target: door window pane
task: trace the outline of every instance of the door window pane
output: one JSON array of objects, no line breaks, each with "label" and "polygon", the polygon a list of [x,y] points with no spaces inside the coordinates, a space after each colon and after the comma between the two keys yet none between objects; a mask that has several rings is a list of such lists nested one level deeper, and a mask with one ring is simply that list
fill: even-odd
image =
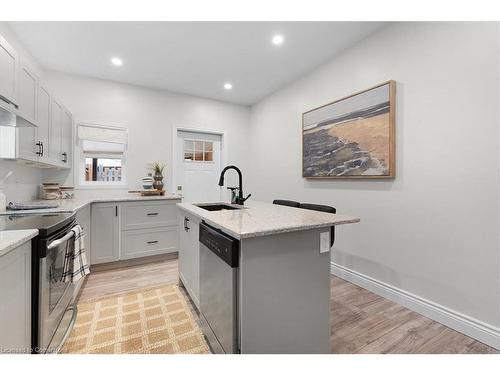
[{"label": "door window pane", "polygon": [[209,162],[213,162],[213,141],[188,140],[184,140],[184,161]]}]

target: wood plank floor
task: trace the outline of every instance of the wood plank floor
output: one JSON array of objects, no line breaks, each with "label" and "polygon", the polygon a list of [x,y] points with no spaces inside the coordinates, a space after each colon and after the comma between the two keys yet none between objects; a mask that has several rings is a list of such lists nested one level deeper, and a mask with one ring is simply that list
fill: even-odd
[{"label": "wood plank floor", "polygon": [[[494,349],[401,306],[332,275],[331,284],[331,333],[332,353],[500,353]],[[118,269],[94,272],[89,275],[80,295],[80,301],[131,290],[145,288],[167,283],[178,283],[178,263],[176,258],[148,264],[134,266]]]}]

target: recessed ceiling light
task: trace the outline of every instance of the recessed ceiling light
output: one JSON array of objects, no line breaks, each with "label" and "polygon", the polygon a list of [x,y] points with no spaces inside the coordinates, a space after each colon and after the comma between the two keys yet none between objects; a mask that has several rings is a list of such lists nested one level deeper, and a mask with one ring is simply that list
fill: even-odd
[{"label": "recessed ceiling light", "polygon": [[111,57],[111,63],[116,66],[122,66],[123,64],[123,60],[121,58],[117,57],[113,57],[112,59]]},{"label": "recessed ceiling light", "polygon": [[232,88],[232,84],[230,83],[225,83],[224,85],[224,89],[229,90],[233,89]]},{"label": "recessed ceiling light", "polygon": [[275,45],[279,45],[283,44],[284,40],[284,39],[283,35],[277,34],[272,37],[272,43]]}]

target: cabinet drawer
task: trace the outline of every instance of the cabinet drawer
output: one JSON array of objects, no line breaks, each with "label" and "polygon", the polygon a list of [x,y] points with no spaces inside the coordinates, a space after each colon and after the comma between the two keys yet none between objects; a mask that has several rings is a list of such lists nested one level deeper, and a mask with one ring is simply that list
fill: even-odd
[{"label": "cabinet drawer", "polygon": [[177,201],[171,202],[145,201],[147,202],[137,202],[123,203],[121,206],[121,229],[124,230],[148,228],[168,226],[177,226]]},{"label": "cabinet drawer", "polygon": [[178,227],[164,227],[162,228],[143,229],[123,231],[121,233],[121,242],[122,246],[120,259],[128,259],[166,253],[173,252],[178,250]]}]

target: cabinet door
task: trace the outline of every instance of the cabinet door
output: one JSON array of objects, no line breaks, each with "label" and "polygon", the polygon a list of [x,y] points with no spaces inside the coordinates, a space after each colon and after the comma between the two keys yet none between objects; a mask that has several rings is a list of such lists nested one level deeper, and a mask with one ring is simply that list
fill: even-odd
[{"label": "cabinet door", "polygon": [[66,110],[62,110],[62,120],[61,124],[62,128],[61,135],[61,143],[62,161],[64,166],[68,168],[71,166],[72,142],[72,125],[73,127],[72,119],[72,115]]},{"label": "cabinet door", "polygon": [[56,100],[52,99],[51,106],[51,116],[50,139],[49,143],[50,155],[50,160],[51,164],[58,166],[62,166],[62,152],[61,148],[62,142],[62,114],[63,110],[62,107]]},{"label": "cabinet door", "polygon": [[22,116],[36,124],[36,109],[37,99],[38,81],[38,77],[25,65],[21,64],[19,69],[18,84],[18,91],[17,95],[18,99],[18,109]]},{"label": "cabinet door", "polygon": [[97,204],[93,204],[91,211],[91,264],[105,263],[119,260],[119,237],[118,214],[119,206],[116,204],[101,203]]},{"label": "cabinet door", "polygon": [[43,85],[40,85],[38,90],[37,111],[37,119],[38,123],[37,136],[37,143],[40,143],[37,147],[41,153],[39,156],[39,161],[44,163],[48,163],[51,161],[50,154],[50,144],[49,140],[50,136],[51,114],[51,97],[49,93]]},{"label": "cabinet door", "polygon": [[0,258],[0,333],[0,348],[7,350],[11,349],[16,350],[28,350],[31,346],[31,242],[29,241]]},{"label": "cabinet door", "polygon": [[180,215],[180,226],[179,231],[180,235],[179,242],[179,272],[181,280],[196,306],[199,307],[199,220],[194,216],[184,213],[184,215]]},{"label": "cabinet door", "polygon": [[[21,65],[19,72],[18,96],[19,108],[19,112],[28,120],[33,123],[37,123],[36,119],[37,115],[37,104],[38,78],[28,67]],[[17,158],[35,162],[38,162],[38,157],[41,152],[41,147],[37,146],[37,127],[21,127],[18,129],[17,146]]]},{"label": "cabinet door", "polygon": [[17,79],[18,57],[17,53],[7,42],[7,41],[0,36],[0,96],[8,102],[17,104]]}]

